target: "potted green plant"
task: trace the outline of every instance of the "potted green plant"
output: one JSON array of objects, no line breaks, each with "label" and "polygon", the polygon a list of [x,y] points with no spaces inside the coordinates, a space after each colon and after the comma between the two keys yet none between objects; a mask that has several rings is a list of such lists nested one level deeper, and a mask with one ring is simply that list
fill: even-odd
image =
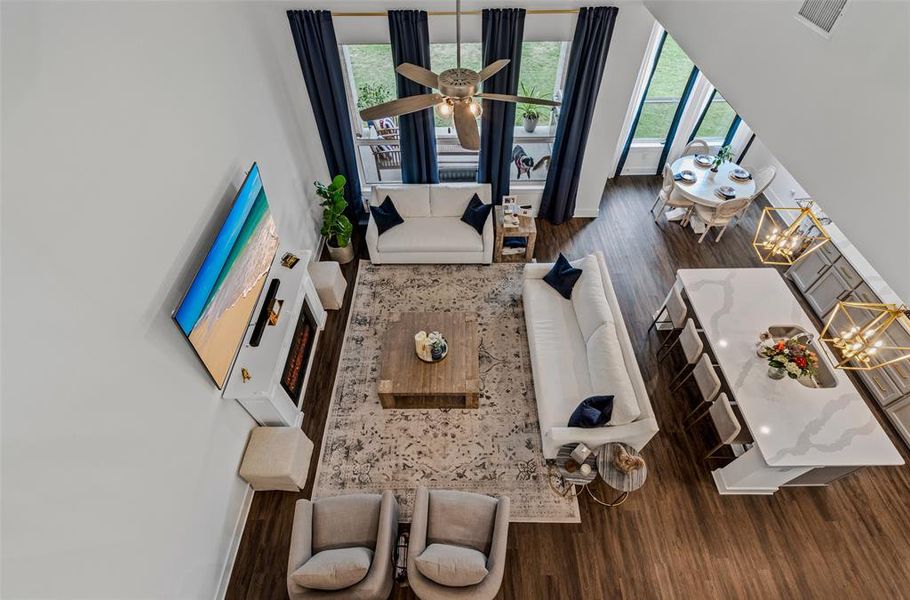
[{"label": "potted green plant", "polygon": [[733,154],[730,144],[725,146],[721,147],[715,156],[710,170],[716,174],[719,168],[724,162],[728,162],[733,160]]},{"label": "potted green plant", "polygon": [[[540,110],[538,106],[530,103],[523,103],[519,105],[519,112],[523,119],[524,128],[526,132],[531,133],[536,129],[540,116]],[[534,98],[538,98],[536,87],[532,86],[528,89],[522,82],[520,86],[522,96]]]},{"label": "potted green plant", "polygon": [[323,199],[320,203],[324,210],[321,234],[326,237],[326,242],[331,259],[341,264],[345,264],[353,260],[354,256],[351,240],[353,225],[344,213],[348,204],[343,194],[346,181],[344,175],[336,175],[328,186],[318,182],[314,182],[318,196]]}]

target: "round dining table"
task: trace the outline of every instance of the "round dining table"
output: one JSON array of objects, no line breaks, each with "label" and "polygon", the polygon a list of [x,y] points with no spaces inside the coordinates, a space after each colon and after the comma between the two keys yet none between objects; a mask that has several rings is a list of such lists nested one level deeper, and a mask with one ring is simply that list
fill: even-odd
[{"label": "round dining table", "polygon": [[[754,178],[744,181],[738,181],[730,177],[730,172],[739,166],[732,162],[725,162],[718,167],[718,173],[710,172],[710,167],[702,167],[695,162],[695,155],[687,155],[679,158],[671,164],[671,168],[674,175],[686,170],[692,171],[697,179],[692,183],[674,180],[674,192],[697,204],[709,207],[715,207],[725,200],[714,191],[721,186],[729,186],[733,188],[736,198],[747,197],[754,195],[756,188]],[[703,229],[704,225],[696,214],[689,220],[693,230],[700,234]],[[685,210],[677,209],[666,214],[669,220],[681,220],[685,214]]]}]

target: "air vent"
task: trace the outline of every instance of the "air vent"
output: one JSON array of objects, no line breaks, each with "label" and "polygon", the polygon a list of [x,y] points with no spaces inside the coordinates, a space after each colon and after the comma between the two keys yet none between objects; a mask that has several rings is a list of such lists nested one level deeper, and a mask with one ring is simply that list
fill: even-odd
[{"label": "air vent", "polygon": [[799,18],[808,24],[810,24],[825,34],[829,34],[833,28],[835,23],[840,16],[848,0],[805,0],[799,12]]}]

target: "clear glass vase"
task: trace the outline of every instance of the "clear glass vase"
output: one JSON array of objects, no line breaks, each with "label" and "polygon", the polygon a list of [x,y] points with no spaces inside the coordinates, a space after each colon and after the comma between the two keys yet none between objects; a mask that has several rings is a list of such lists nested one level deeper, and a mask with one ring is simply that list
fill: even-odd
[{"label": "clear glass vase", "polygon": [[768,377],[772,379],[777,380],[783,379],[786,375],[786,369],[781,367],[769,366],[768,371]]}]

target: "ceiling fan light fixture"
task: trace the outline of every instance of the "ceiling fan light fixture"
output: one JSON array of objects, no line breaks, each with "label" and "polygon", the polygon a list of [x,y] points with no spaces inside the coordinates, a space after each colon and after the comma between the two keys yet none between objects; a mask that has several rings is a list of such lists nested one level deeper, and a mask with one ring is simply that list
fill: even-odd
[{"label": "ceiling fan light fixture", "polygon": [[440,118],[444,119],[448,119],[452,117],[454,110],[453,104],[451,98],[447,98],[442,102],[441,102],[435,106],[436,113]]},{"label": "ceiling fan light fixture", "polygon": [[469,107],[470,111],[476,118],[480,118],[483,114],[482,103],[473,98],[468,99],[469,103],[470,101]]}]

